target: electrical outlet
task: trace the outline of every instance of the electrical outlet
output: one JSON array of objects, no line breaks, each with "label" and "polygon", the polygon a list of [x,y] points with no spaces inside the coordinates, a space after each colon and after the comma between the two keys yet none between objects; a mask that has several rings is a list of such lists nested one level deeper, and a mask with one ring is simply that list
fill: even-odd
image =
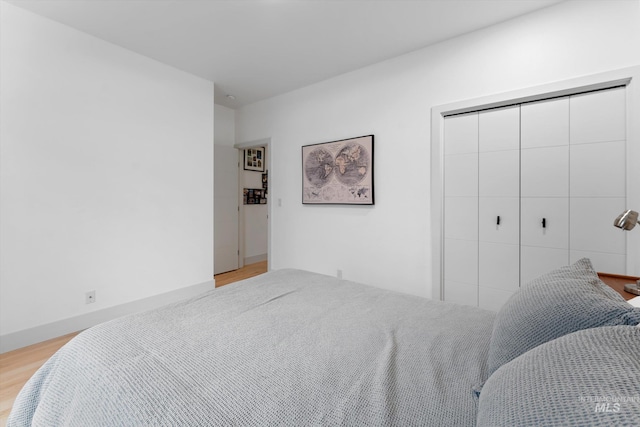
[{"label": "electrical outlet", "polygon": [[85,303],[87,304],[94,303],[96,299],[96,295],[95,290],[93,291],[86,292],[85,297]]}]

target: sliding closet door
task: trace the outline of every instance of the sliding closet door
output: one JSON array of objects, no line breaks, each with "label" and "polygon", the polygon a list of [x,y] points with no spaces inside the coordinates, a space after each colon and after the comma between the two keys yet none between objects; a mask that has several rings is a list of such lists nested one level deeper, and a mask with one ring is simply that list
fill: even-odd
[{"label": "sliding closet door", "polygon": [[540,275],[569,263],[569,97],[530,103],[521,105],[521,275],[521,281],[523,285]]},{"label": "sliding closet door", "polygon": [[519,287],[519,159],[520,131],[519,106],[482,111],[479,114],[479,176],[479,259],[478,282],[479,287],[478,302],[479,307],[496,311]]},{"label": "sliding closet door", "polygon": [[478,139],[478,113],[445,117],[444,132],[445,136],[444,155],[444,288],[444,300],[468,305],[477,306],[478,300]]},{"label": "sliding closet door", "polygon": [[624,274],[626,270],[626,233],[612,226],[614,218],[626,209],[626,170],[625,166],[626,140],[626,110],[625,87],[611,89],[572,96],[570,107],[570,216],[571,220],[570,235],[570,258],[572,262],[582,257],[590,257],[597,271],[601,271]]}]

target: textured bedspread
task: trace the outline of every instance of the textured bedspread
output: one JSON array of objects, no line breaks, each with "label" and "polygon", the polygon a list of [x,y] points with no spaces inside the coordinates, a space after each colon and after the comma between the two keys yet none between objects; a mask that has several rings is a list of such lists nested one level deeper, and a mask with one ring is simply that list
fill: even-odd
[{"label": "textured bedspread", "polygon": [[486,379],[486,360],[494,315],[487,311],[400,294],[298,270],[281,270],[220,288],[191,299],[159,309],[114,320],[85,331],[56,353],[34,376],[19,394],[9,419],[9,426],[153,426],[312,425],[413,426],[476,425],[477,406],[472,388]]}]

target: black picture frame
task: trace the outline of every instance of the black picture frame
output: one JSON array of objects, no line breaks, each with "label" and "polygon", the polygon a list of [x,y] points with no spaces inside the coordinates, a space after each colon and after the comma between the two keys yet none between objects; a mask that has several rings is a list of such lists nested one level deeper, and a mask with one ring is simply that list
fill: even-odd
[{"label": "black picture frame", "polygon": [[328,142],[302,146],[302,204],[372,205],[375,203],[374,194],[374,134]]},{"label": "black picture frame", "polygon": [[265,147],[256,147],[254,148],[249,148],[244,150],[244,157],[243,166],[244,170],[255,171],[260,172],[264,172],[265,168]]},{"label": "black picture frame", "polygon": [[267,204],[267,197],[265,189],[243,188],[243,205],[250,205]]}]

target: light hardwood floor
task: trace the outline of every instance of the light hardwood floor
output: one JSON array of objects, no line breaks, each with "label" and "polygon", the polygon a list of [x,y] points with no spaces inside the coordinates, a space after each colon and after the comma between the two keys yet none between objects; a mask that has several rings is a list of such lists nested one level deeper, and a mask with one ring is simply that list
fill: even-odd
[{"label": "light hardwood floor", "polygon": [[[9,352],[0,354],[0,426],[5,426],[10,410],[17,395],[29,378],[61,347],[80,332],[70,334]],[[220,274],[215,276],[216,287],[222,286],[267,272],[267,261],[248,265],[238,270]]]},{"label": "light hardwood floor", "polygon": [[216,287],[220,287],[225,285],[231,283],[265,273],[268,269],[267,265],[267,261],[263,261],[253,264],[247,265],[240,269],[216,275],[215,278]]}]

